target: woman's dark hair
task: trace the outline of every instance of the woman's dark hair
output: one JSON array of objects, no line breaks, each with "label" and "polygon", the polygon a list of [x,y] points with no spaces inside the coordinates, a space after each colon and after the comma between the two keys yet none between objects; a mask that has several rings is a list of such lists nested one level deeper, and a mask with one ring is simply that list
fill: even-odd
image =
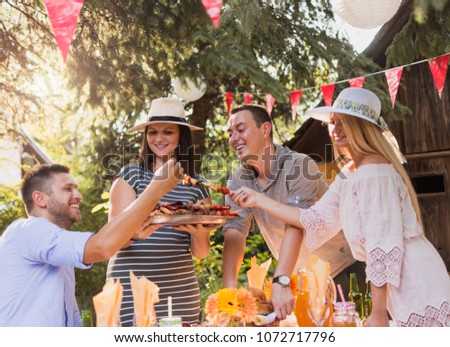
[{"label": "woman's dark hair", "polygon": [[[195,149],[193,143],[191,132],[190,128],[182,125],[178,125],[179,131],[179,144],[175,150],[174,155],[176,160],[180,162],[186,174],[193,177],[197,174],[195,174],[194,155]],[[139,164],[144,166],[144,169],[149,170],[153,170],[153,166],[155,161],[155,155],[151,150],[148,144],[147,137],[148,127],[145,128],[144,136],[142,142],[139,159]]]}]

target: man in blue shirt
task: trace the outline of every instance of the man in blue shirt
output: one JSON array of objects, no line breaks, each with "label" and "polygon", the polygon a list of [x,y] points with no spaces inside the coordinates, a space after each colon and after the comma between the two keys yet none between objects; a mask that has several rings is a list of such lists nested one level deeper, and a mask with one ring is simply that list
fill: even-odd
[{"label": "man in blue shirt", "polygon": [[133,238],[143,239],[149,236],[158,225],[148,226],[146,219],[163,195],[173,189],[177,184],[181,176],[180,164],[170,159],[168,163],[155,172],[155,177],[141,196],[127,209],[100,229],[97,233],[67,231],[71,226],[81,218],[79,206],[83,198],[67,167],[57,164],[36,166],[27,172],[23,180],[21,191],[28,217],[17,220],[8,227],[0,239],[0,326],[81,326],[81,319],[75,297],[75,288],[74,267],[86,269],[96,262],[105,261]]}]

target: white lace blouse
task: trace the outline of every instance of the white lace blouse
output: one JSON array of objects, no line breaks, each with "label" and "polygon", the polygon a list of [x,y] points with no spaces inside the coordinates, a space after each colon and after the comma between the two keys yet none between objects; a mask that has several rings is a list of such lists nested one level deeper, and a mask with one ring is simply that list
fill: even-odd
[{"label": "white lace blouse", "polygon": [[388,285],[387,305],[390,314],[398,326],[450,326],[450,280],[444,263],[438,252],[423,234],[410,199],[408,190],[401,177],[391,164],[369,164],[360,167],[345,177],[337,177],[323,197],[311,209],[302,209],[300,220],[306,231],[305,243],[312,250],[320,246],[342,229],[350,246],[355,259],[366,262],[366,276],[374,286]]}]

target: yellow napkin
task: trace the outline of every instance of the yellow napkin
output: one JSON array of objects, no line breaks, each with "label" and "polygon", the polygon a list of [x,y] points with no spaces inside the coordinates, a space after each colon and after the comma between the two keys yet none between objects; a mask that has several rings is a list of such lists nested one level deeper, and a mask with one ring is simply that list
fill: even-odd
[{"label": "yellow napkin", "polygon": [[99,327],[116,327],[120,326],[120,310],[122,299],[123,292],[123,288],[119,280],[115,281],[111,278],[112,279],[108,279],[104,286],[102,291],[93,297],[94,308],[96,313],[97,325]]},{"label": "yellow napkin", "polygon": [[136,325],[138,327],[144,327],[155,326],[157,322],[157,319],[154,307],[154,303],[159,302],[159,287],[151,281],[143,276],[137,278],[130,270],[131,290],[132,288]]},{"label": "yellow napkin", "polygon": [[251,266],[249,270],[248,269],[247,274],[249,285],[249,287],[254,287],[259,289],[263,289],[263,284],[267,273],[272,261],[272,258],[271,258],[265,262],[260,265],[259,266],[256,262],[256,258],[254,255],[251,259]]}]

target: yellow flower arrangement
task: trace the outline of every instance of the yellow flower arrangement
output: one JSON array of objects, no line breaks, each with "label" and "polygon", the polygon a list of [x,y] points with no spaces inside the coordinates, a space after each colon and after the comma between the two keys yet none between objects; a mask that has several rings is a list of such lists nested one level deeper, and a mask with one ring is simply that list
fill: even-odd
[{"label": "yellow flower arrangement", "polygon": [[237,289],[231,288],[224,288],[209,296],[205,303],[204,311],[206,315],[206,320],[210,326],[243,326],[247,323],[253,322],[256,317],[256,301],[252,294],[244,288]]},{"label": "yellow flower arrangement", "polygon": [[[290,276],[291,283],[290,284],[290,288],[293,296],[296,297],[298,292],[299,285],[298,280],[298,274],[294,274]],[[264,292],[268,300],[270,300],[271,299],[272,285],[273,278],[271,277],[265,281],[264,288]]]}]

